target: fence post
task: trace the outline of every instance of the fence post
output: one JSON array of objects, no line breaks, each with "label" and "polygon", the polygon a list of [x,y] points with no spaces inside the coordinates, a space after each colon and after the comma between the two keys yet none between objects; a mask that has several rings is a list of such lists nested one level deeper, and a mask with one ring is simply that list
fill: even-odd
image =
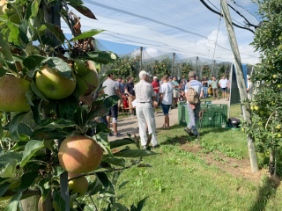
[{"label": "fence post", "polygon": [[143,51],[143,47],[140,47],[140,71],[138,72],[142,71],[142,59]]},{"label": "fence post", "polygon": [[[247,97],[246,86],[245,81],[243,76],[243,72],[240,54],[238,47],[236,38],[229,10],[228,5],[226,0],[220,0],[221,6],[222,11],[225,22],[229,40],[234,58],[235,70],[238,82],[241,101],[248,99]],[[253,137],[251,135],[247,135],[249,154],[252,172],[254,173],[258,172],[258,165],[257,160],[254,143]],[[247,101],[247,105],[243,105],[243,114],[244,120],[248,122],[251,126],[252,123],[250,111],[249,106],[250,108],[250,105]]]},{"label": "fence post", "polygon": [[174,77],[174,69],[175,57],[175,53],[173,53],[173,57],[172,66],[172,74]]},{"label": "fence post", "polygon": [[198,61],[199,57],[196,57],[196,59],[195,70],[200,80],[201,77],[198,71]]}]

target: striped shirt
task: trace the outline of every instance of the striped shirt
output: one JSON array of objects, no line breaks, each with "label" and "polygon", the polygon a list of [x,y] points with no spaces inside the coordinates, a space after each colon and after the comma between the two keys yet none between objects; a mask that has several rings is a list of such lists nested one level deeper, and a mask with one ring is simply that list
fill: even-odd
[{"label": "striped shirt", "polygon": [[[203,87],[202,83],[196,80],[192,80],[189,82],[191,87],[195,89],[199,96],[200,96],[202,90],[203,91],[204,91],[204,87]],[[186,83],[185,88],[185,93],[188,92],[189,87]]]}]

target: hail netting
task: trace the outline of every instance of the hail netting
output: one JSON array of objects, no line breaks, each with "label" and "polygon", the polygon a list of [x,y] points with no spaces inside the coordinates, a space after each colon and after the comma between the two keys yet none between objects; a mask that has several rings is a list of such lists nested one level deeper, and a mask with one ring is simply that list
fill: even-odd
[{"label": "hail netting", "polygon": [[[107,30],[94,38],[120,43],[152,48],[163,52],[170,53],[184,54],[184,58],[202,57],[203,58],[211,59],[214,50],[219,19],[219,15],[215,14],[206,8],[200,0],[153,0],[94,0],[84,0],[85,4],[94,12],[98,20],[91,20],[81,15],[82,30],[86,31],[94,28]],[[235,30],[240,50],[242,61],[244,63],[254,64],[258,62],[259,56],[249,44],[253,39],[253,34],[249,31],[235,27]],[[219,34],[214,60],[221,61],[233,62],[233,58],[226,31],[225,25],[221,23]],[[251,0],[238,0],[234,1],[228,0],[229,4],[247,18],[251,24],[257,25],[260,23],[253,14]],[[230,9],[233,22],[242,27],[246,25],[245,20],[234,11]],[[207,4],[216,11],[220,13],[220,5],[219,0],[204,0]],[[65,33],[70,33],[65,24],[61,23]]]}]

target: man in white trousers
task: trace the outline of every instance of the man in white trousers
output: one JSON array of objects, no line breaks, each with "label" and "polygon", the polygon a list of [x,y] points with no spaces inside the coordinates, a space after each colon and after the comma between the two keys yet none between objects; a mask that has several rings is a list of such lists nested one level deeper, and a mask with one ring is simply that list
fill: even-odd
[{"label": "man in white trousers", "polygon": [[159,146],[156,136],[156,126],[154,114],[154,110],[152,105],[152,101],[155,95],[153,87],[150,83],[146,82],[147,79],[148,81],[148,74],[146,71],[142,70],[139,74],[140,81],[139,83],[135,85],[136,103],[136,111],[138,120],[139,128],[139,133],[141,140],[141,144],[144,150],[145,149],[146,149],[147,140],[146,129],[146,122],[148,125],[148,131],[152,136],[151,142],[152,144],[153,149]]}]

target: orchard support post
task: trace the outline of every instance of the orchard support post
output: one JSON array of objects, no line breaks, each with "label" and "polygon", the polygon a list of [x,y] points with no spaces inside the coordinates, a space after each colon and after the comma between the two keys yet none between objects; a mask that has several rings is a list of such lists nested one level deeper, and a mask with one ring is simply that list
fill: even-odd
[{"label": "orchard support post", "polygon": [[198,74],[198,61],[199,57],[196,57],[196,59],[195,70],[198,75],[199,78],[201,78],[201,76],[202,75]]},{"label": "orchard support post", "polygon": [[175,53],[173,53],[173,57],[172,66],[172,75],[174,75],[174,69],[175,57]]},{"label": "orchard support post", "polygon": [[143,47],[140,47],[140,73],[142,70],[142,63],[143,51]]},{"label": "orchard support post", "polygon": [[[247,95],[245,81],[243,75],[243,71],[242,66],[241,59],[238,47],[234,30],[229,10],[226,0],[220,0],[221,6],[222,11],[226,26],[229,40],[234,58],[235,69],[238,81],[240,97],[241,97],[241,101],[243,101],[247,99]],[[255,150],[253,137],[249,135],[247,135],[248,145],[250,160],[252,171],[253,173],[258,172],[258,166],[256,154]],[[248,124],[252,124],[250,112],[250,109],[247,109],[250,107],[249,102],[248,104],[243,106],[243,114],[244,120],[248,122]]]}]

